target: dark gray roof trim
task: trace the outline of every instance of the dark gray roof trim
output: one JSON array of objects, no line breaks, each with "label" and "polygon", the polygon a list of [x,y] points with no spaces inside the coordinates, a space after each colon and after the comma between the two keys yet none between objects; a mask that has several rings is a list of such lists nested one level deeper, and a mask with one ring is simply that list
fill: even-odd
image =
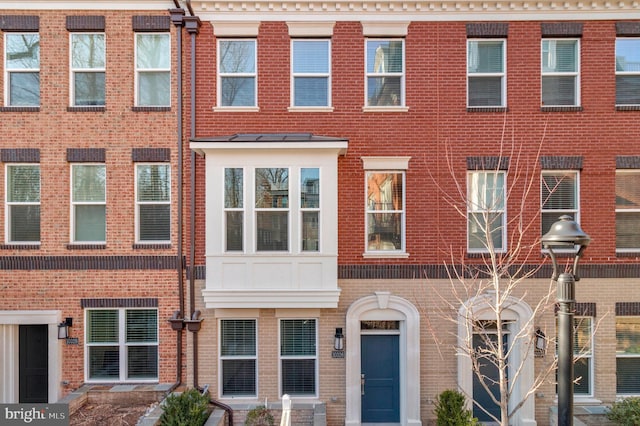
[{"label": "dark gray roof trim", "polygon": [[220,136],[197,138],[191,139],[192,142],[236,142],[240,143],[245,142],[267,142],[271,143],[294,142],[326,142],[349,141],[345,138],[323,136],[317,136],[311,133],[249,133],[245,134],[237,134],[226,136]]}]

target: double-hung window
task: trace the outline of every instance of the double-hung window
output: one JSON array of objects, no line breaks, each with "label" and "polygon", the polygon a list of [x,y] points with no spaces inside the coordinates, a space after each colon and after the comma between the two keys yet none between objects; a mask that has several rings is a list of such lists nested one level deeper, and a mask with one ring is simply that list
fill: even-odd
[{"label": "double-hung window", "polygon": [[404,39],[366,39],[366,106],[377,107],[404,106],[405,102],[404,93],[405,87],[405,80]]},{"label": "double-hung window", "polygon": [[505,202],[506,198],[505,171],[469,171],[467,177],[467,210],[468,232],[468,252],[477,252],[505,251],[506,246],[506,219]]},{"label": "double-hung window", "polygon": [[317,328],[316,319],[280,319],[280,359],[281,393],[299,397],[317,397],[318,360],[317,351]]},{"label": "double-hung window", "polygon": [[5,193],[6,203],[5,218],[7,222],[6,228],[7,232],[6,239],[8,243],[35,244],[40,243],[40,166],[36,164],[7,164],[6,169],[6,184]]},{"label": "double-hung window", "polygon": [[5,56],[5,95],[6,93],[5,105],[10,106],[32,106],[37,107],[40,103],[40,58],[39,33],[7,33],[4,40]]},{"label": "double-hung window", "polygon": [[255,206],[257,241],[256,251],[289,251],[289,244],[290,201],[289,196],[289,168],[255,168]]},{"label": "double-hung window", "polygon": [[506,51],[505,47],[506,41],[502,40],[493,39],[485,40],[467,40],[467,66],[468,88],[468,107],[504,107],[506,103],[506,84],[505,59]]},{"label": "double-hung window", "polygon": [[622,106],[625,105],[640,105],[640,38],[617,38],[615,48],[616,93],[616,105]]},{"label": "double-hung window", "polygon": [[170,165],[166,164],[136,164],[136,216],[137,230],[136,241],[144,243],[155,242],[170,243],[171,195]]},{"label": "double-hung window", "polygon": [[318,252],[320,248],[320,176],[318,168],[302,168],[300,172],[300,203],[301,243],[301,250],[305,252]]},{"label": "double-hung window", "polygon": [[244,245],[244,169],[240,168],[225,168],[224,186],[225,244],[225,251],[243,251]]},{"label": "double-hung window", "polygon": [[615,183],[616,191],[616,249],[619,251],[640,251],[640,170],[617,170]]},{"label": "double-hung window", "polygon": [[616,374],[617,378],[616,393],[619,395],[640,395],[640,316],[616,316]]},{"label": "double-hung window", "polygon": [[70,33],[71,47],[71,106],[105,106],[105,69],[106,65],[105,44],[105,33]]},{"label": "double-hung window", "polygon": [[580,106],[580,84],[579,80],[580,64],[580,44],[579,39],[543,39],[541,52],[542,54],[541,62],[542,84],[542,106],[546,107],[553,106]]},{"label": "double-hung window", "polygon": [[171,58],[170,35],[165,33],[136,33],[135,40],[135,50],[136,54],[135,65],[136,93],[136,106],[163,107],[168,107],[171,103]]},{"label": "double-hung window", "polygon": [[72,191],[71,197],[72,205],[71,218],[72,224],[72,242],[81,242],[106,243],[106,169],[104,164],[71,164]]},{"label": "double-hung window", "polygon": [[387,171],[377,170],[366,172],[366,216],[367,244],[367,252],[377,252],[404,251],[405,203],[404,199],[405,175],[404,171]]},{"label": "double-hung window", "polygon": [[593,396],[593,372],[593,346],[594,338],[593,317],[587,316],[575,316],[574,321],[573,352],[574,362],[574,395],[586,397]]},{"label": "double-hung window", "polygon": [[88,309],[86,313],[86,356],[86,377],[88,381],[158,381],[158,314],[157,309]]},{"label": "double-hung window", "polygon": [[220,335],[221,393],[223,397],[257,397],[257,332],[255,319],[222,319],[220,323]]},{"label": "double-hung window", "polygon": [[328,107],[331,103],[331,91],[330,72],[331,68],[330,57],[331,48],[330,40],[312,40],[292,40],[292,106],[297,107]]},{"label": "double-hung window", "polygon": [[218,57],[218,106],[225,107],[257,107],[257,44],[256,40],[247,39],[229,40],[218,40],[218,47],[217,51]]},{"label": "double-hung window", "polygon": [[542,224],[541,229],[542,235],[546,234],[550,229],[551,225],[564,215],[569,215],[577,222],[579,222],[579,202],[578,179],[579,176],[577,171],[543,171],[541,177],[541,208]]}]

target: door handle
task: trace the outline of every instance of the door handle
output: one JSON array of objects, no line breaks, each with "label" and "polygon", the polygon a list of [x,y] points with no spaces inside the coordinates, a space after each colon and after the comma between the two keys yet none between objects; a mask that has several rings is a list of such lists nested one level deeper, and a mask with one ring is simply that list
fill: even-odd
[{"label": "door handle", "polygon": [[365,374],[361,374],[361,395],[365,395]]}]

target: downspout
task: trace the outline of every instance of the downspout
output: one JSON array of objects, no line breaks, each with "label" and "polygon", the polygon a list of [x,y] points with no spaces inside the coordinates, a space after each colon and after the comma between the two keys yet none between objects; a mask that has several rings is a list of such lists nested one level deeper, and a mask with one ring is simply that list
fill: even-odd
[{"label": "downspout", "polygon": [[178,154],[177,207],[177,222],[178,226],[177,233],[177,243],[176,266],[178,280],[179,302],[179,310],[174,312],[173,316],[169,319],[172,329],[176,331],[176,381],[171,387],[169,393],[176,388],[182,383],[182,349],[184,324],[183,320],[185,307],[184,286],[183,236],[183,186],[182,182],[183,174],[183,115],[182,92],[182,31],[184,11],[179,5],[178,0],[173,0],[176,8],[169,10],[172,23],[176,26],[177,42],[177,92],[178,96],[177,109],[177,132]]}]

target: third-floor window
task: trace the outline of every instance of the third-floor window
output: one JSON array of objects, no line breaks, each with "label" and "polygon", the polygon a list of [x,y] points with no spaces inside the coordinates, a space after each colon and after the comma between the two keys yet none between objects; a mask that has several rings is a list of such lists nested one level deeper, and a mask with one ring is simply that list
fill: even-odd
[{"label": "third-floor window", "polygon": [[11,33],[5,35],[4,45],[5,53],[5,105],[10,106],[40,106],[40,39],[38,33]]},{"label": "third-floor window", "polygon": [[468,98],[468,107],[503,107],[506,105],[505,94],[506,90],[505,55],[505,40],[468,40],[467,45]]},{"label": "third-floor window", "polygon": [[366,39],[366,106],[375,107],[383,107],[404,106],[405,101],[404,94],[405,79],[404,68],[404,39]]},{"label": "third-floor window", "polygon": [[640,38],[618,38],[616,41],[615,53],[616,87],[616,105],[640,105]]},{"label": "third-floor window", "polygon": [[578,39],[542,39],[542,56],[541,60],[542,70],[542,106],[546,107],[553,106],[580,106],[580,85],[579,81],[580,63],[579,59],[580,55],[580,44]]},{"label": "third-floor window", "polygon": [[70,33],[71,47],[71,106],[105,106],[105,69],[106,65],[105,46],[105,34],[101,33]]},{"label": "third-floor window", "polygon": [[257,107],[257,63],[256,40],[244,39],[237,40],[218,40],[218,106],[223,107]]},{"label": "third-floor window", "polygon": [[331,95],[330,72],[331,68],[330,55],[330,40],[292,40],[292,106],[297,107],[327,107],[331,105]]}]

